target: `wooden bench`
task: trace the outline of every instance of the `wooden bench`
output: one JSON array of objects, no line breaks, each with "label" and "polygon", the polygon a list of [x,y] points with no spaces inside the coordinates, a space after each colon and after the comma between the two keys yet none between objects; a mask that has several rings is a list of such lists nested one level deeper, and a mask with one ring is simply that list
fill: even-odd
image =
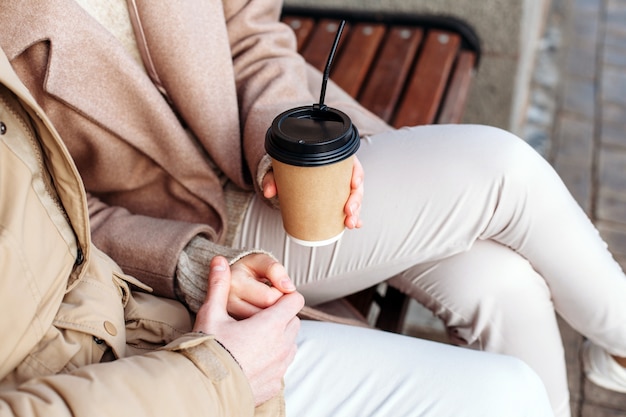
[{"label": "wooden bench", "polygon": [[[394,127],[461,122],[474,72],[478,64],[480,49],[478,39],[470,28],[458,20],[440,17],[358,13],[351,11],[293,8],[283,9],[282,20],[293,28],[297,38],[299,51],[310,64],[323,71],[340,22],[347,20],[333,63],[330,78],[364,106]],[[383,284],[319,307],[332,314],[359,319],[384,330],[401,332],[409,299],[398,291]]]},{"label": "wooden bench", "polygon": [[462,24],[451,19],[446,28],[445,19],[367,14],[356,15],[352,12],[293,9],[285,8],[282,20],[292,27],[297,36],[299,51],[307,61],[318,69],[323,70],[341,18],[347,20],[331,72],[331,79],[367,108],[395,127],[437,123],[457,123],[461,121],[473,73],[478,63],[479,45],[475,36],[468,35],[469,27],[463,31],[456,29]]}]

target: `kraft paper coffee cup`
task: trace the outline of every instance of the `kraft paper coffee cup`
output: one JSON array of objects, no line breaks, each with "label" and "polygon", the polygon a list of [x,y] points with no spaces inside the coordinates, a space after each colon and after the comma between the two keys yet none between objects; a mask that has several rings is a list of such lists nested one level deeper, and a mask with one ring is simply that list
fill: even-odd
[{"label": "kraft paper coffee cup", "polygon": [[266,134],[265,148],[272,160],[282,218],[286,233],[297,243],[307,246],[322,246],[338,240],[343,235],[345,218],[344,208],[350,193],[350,187],[353,165],[353,156],[360,146],[359,132],[346,114],[336,109],[314,105],[291,109],[277,116]]}]

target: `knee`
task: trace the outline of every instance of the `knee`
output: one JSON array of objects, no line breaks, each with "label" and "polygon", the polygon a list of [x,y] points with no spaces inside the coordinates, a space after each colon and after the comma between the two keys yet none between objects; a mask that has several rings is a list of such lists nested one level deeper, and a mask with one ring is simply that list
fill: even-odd
[{"label": "knee", "polygon": [[[457,311],[477,319],[479,315],[489,314],[488,316],[517,314],[521,312],[525,314],[532,314],[531,310],[536,309],[538,301],[551,303],[551,293],[543,277],[538,274],[527,260],[519,254],[506,246],[490,240],[478,240],[469,251],[458,254],[442,263],[438,271],[432,273],[439,275],[436,280],[448,280],[445,285],[450,294],[451,307],[456,305]],[[464,271],[461,278],[459,271]]]},{"label": "knee", "polygon": [[491,147],[498,150],[498,155],[505,156],[512,152],[513,154],[523,148],[526,149],[528,148],[533,149],[525,141],[518,136],[506,130],[497,127],[485,125],[470,125],[474,131],[468,132],[469,136],[477,138],[487,146]]},{"label": "knee", "polygon": [[491,341],[502,338],[507,340],[512,337],[527,337],[527,334],[523,335],[525,329],[532,329],[545,323],[554,320],[554,310],[549,289],[543,279],[534,271],[530,265],[511,262],[507,270],[492,279],[482,281],[481,285],[475,286],[471,292],[466,293],[462,301],[462,307],[463,317],[459,317],[458,322],[449,322],[448,326],[452,336],[457,336],[470,345],[477,345],[485,348]]},{"label": "knee", "polygon": [[502,356],[502,362],[496,368],[491,370],[492,374],[488,382],[493,386],[489,391],[494,403],[494,409],[499,409],[504,413],[500,415],[531,416],[554,416],[546,388],[539,376],[524,362],[514,357]]},{"label": "knee", "polygon": [[540,319],[546,311],[553,312],[550,291],[545,281],[524,258],[518,257],[520,259],[509,260],[500,272],[495,271],[496,275],[487,280],[483,281],[483,285],[474,292],[473,312],[475,316],[485,314],[495,319],[500,317],[508,323],[514,326],[513,319],[518,317],[526,322],[537,315],[536,319]]},{"label": "knee", "polygon": [[502,337],[512,332],[523,333],[522,329],[531,329],[535,326],[554,319],[554,309],[552,304],[550,291],[544,279],[537,273],[526,259],[510,249],[494,241],[477,241],[469,251],[458,254],[439,263],[436,268],[430,268],[412,288],[421,290],[416,298],[442,319],[448,328],[453,339],[457,343],[483,346],[494,336]]},{"label": "knee", "polygon": [[509,132],[496,127],[480,126],[482,130],[481,136],[485,142],[485,145],[490,149],[489,153],[492,157],[493,163],[498,164],[503,173],[509,178],[518,178],[525,181],[536,172],[542,172],[546,169],[551,169],[550,164],[534,149],[525,141],[519,137]]}]

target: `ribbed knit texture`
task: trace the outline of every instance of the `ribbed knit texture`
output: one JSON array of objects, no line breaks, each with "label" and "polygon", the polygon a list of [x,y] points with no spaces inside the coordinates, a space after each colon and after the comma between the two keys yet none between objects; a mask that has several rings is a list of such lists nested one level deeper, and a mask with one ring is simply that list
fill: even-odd
[{"label": "ribbed knit texture", "polygon": [[244,250],[229,248],[219,245],[214,244],[207,239],[197,235],[184,249],[179,258],[177,266],[175,290],[177,297],[187,305],[190,310],[196,313],[204,301],[207,290],[207,285],[211,259],[217,255],[227,257],[230,266],[247,255],[255,253],[261,253],[273,256],[267,252],[256,250]]}]

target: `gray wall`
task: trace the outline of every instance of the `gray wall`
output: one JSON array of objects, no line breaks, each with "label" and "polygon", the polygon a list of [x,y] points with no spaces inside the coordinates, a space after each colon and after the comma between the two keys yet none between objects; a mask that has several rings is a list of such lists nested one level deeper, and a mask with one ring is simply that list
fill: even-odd
[{"label": "gray wall", "polygon": [[405,12],[424,14],[450,15],[465,21],[473,27],[481,40],[482,53],[480,66],[476,75],[470,95],[464,121],[470,123],[482,123],[501,127],[520,134],[528,100],[528,90],[536,51],[550,0],[285,0],[285,5],[378,11]]}]

